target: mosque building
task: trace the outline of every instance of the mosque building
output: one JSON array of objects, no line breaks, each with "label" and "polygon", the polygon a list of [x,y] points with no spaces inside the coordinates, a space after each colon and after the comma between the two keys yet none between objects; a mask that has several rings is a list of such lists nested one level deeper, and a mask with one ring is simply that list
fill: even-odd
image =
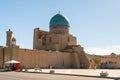
[{"label": "mosque building", "polygon": [[45,31],[40,29],[41,28],[36,28],[34,29],[33,44],[33,49],[27,49],[21,48],[17,45],[16,44],[16,40],[12,35],[13,32],[9,29],[6,33],[6,46],[0,46],[0,68],[3,68],[5,64],[6,61],[12,60],[16,60],[20,62],[20,65],[21,67],[30,68],[38,67],[43,68],[49,68],[51,65],[53,69],[54,68],[69,68],[67,69],[74,68],[89,68],[90,63],[84,50],[80,45],[77,45],[76,37],[72,35],[69,33],[70,23],[67,17],[63,16],[61,13],[57,13],[59,14],[54,15],[51,19],[49,23],[49,31]]}]

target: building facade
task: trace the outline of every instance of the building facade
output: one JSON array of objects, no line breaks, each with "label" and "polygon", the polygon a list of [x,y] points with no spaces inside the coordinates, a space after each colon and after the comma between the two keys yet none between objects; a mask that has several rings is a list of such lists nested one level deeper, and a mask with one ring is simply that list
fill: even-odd
[{"label": "building facade", "polygon": [[20,61],[20,65],[21,67],[32,68],[36,67],[45,68],[49,68],[51,65],[53,69],[54,68],[89,68],[89,61],[83,48],[79,45],[77,45],[76,37],[70,34],[69,32],[70,24],[68,18],[59,13],[57,14],[51,18],[49,25],[49,31],[45,31],[38,29],[40,28],[35,28],[34,30],[33,45],[33,49],[25,49],[21,48],[17,45],[16,44],[16,40],[12,35],[13,32],[9,29],[6,33],[6,46],[0,46],[0,67],[3,68],[5,62],[11,60],[15,60]]},{"label": "building facade", "polygon": [[111,53],[111,55],[107,56],[101,57],[101,68],[112,69],[120,69],[120,55],[116,55],[115,53]]}]

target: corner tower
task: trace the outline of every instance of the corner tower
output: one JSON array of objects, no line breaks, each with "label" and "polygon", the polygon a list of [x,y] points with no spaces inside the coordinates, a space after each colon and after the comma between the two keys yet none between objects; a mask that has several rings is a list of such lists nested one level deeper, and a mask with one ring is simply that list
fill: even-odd
[{"label": "corner tower", "polygon": [[12,33],[13,33],[10,29],[5,33],[7,34],[6,38],[7,38],[6,42],[6,46],[11,46],[12,44]]}]

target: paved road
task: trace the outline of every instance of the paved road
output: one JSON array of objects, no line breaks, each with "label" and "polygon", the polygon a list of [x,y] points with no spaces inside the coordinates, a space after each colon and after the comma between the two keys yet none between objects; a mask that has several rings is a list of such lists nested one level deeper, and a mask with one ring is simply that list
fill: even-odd
[{"label": "paved road", "polygon": [[36,73],[30,73],[16,72],[0,72],[0,80],[113,80],[111,79],[98,78],[88,77],[74,76],[63,75],[59,75],[47,74],[42,74],[38,73],[40,74]]}]

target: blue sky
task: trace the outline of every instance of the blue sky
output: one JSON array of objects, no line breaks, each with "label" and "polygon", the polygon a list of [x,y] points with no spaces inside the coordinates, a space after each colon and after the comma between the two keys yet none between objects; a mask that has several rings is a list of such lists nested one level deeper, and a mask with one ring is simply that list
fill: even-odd
[{"label": "blue sky", "polygon": [[120,36],[119,38],[120,30],[120,0],[0,0],[0,44],[1,46],[5,46],[6,40],[6,32],[9,28],[13,31],[13,35],[17,40],[17,44],[21,46],[19,47],[26,48],[31,48],[32,50],[33,42],[33,29],[37,27],[41,28],[40,29],[49,31],[49,22],[52,16],[56,15],[60,10],[61,12],[61,13],[69,18],[71,27],[70,28],[70,33],[77,37],[77,43],[84,47],[84,48],[87,53],[96,54],[109,54],[112,52],[116,52],[114,53],[120,54]]}]

